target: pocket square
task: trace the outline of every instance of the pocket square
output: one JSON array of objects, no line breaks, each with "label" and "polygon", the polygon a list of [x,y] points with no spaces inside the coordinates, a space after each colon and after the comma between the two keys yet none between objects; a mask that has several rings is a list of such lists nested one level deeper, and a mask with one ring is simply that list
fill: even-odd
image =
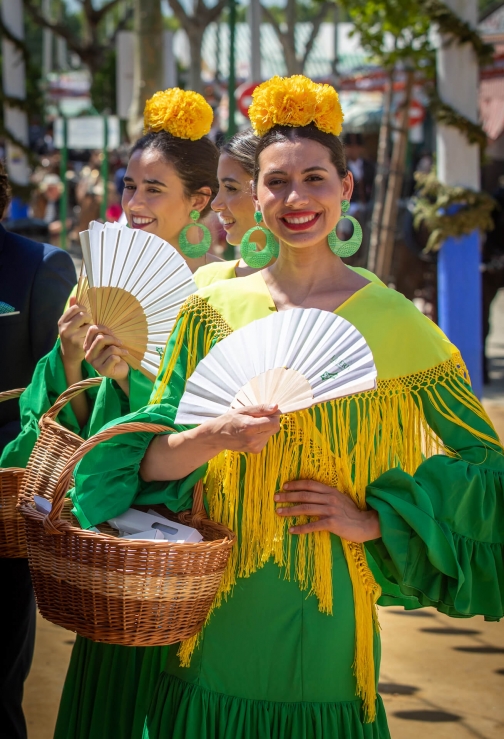
[{"label": "pocket square", "polygon": [[7,314],[16,312],[15,308],[7,303],[2,301],[0,301],[0,314]]}]

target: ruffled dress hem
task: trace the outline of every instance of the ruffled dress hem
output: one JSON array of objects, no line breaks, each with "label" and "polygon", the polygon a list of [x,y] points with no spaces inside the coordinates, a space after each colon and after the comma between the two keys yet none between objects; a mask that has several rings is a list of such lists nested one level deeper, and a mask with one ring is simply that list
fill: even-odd
[{"label": "ruffled dress hem", "polygon": [[144,727],[143,739],[204,739],[286,739],[350,739],[390,739],[386,716],[382,701],[378,695],[376,718],[373,723],[364,723],[361,700],[334,703],[296,702],[275,702],[241,698],[216,692],[182,680],[166,673],[161,673]]}]

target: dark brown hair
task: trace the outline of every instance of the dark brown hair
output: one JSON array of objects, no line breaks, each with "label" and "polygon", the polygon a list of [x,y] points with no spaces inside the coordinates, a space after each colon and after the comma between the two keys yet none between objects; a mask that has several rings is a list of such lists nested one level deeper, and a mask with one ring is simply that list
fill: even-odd
[{"label": "dark brown hair", "polygon": [[155,150],[160,152],[164,159],[173,165],[183,184],[186,196],[189,197],[199,192],[202,187],[209,187],[212,193],[208,204],[200,213],[203,218],[210,210],[210,203],[218,192],[217,169],[219,153],[217,147],[206,137],[193,141],[176,137],[165,131],[148,133],[139,139],[131,149],[130,156],[137,151]]},{"label": "dark brown hair", "polygon": [[260,141],[259,137],[250,128],[235,134],[221,147],[220,152],[228,155],[233,159],[253,178],[255,169],[256,151]]},{"label": "dark brown hair", "polygon": [[11,189],[8,177],[5,171],[4,164],[0,160],[0,219],[2,218],[8,205],[11,198]]},{"label": "dark brown hair", "polygon": [[280,143],[288,141],[292,142],[298,139],[307,139],[315,141],[329,150],[331,160],[341,178],[347,177],[348,171],[344,147],[339,137],[320,131],[314,124],[310,124],[302,127],[282,126],[276,126],[269,131],[261,138],[256,150],[255,159],[254,179],[256,184],[258,179],[259,171],[259,158],[262,151],[272,144]]}]

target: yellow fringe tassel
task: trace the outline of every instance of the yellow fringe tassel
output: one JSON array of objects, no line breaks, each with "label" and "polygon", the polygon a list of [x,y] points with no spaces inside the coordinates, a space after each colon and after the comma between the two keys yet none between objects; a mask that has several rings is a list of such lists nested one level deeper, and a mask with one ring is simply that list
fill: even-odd
[{"label": "yellow fringe tassel", "polygon": [[[467,381],[467,372],[459,354],[433,368],[403,377],[379,381],[376,390],[333,401],[282,417],[282,432],[271,438],[261,453],[254,455],[225,451],[210,461],[205,481],[210,517],[237,532],[237,545],[233,549],[212,610],[231,594],[237,579],[250,576],[271,559],[281,568],[286,579],[293,577],[301,589],[317,597],[320,612],[331,614],[333,605],[331,534],[323,532],[292,537],[288,527],[307,521],[306,517],[286,518],[276,516],[273,496],[288,480],[312,479],[337,488],[348,496],[362,509],[366,508],[365,487],[390,468],[399,467],[412,475],[425,458],[440,452],[450,454],[428,425],[422,409],[421,392],[441,415],[486,443],[499,446],[498,439],[468,426],[452,412],[443,400],[440,387],[491,426],[487,416],[470,391],[460,383],[460,377]],[[366,721],[373,722],[376,716],[376,687],[373,643],[378,624],[376,606],[380,590],[367,564],[364,545],[341,540],[353,590],[356,628],[354,671],[358,695],[362,699]],[[168,364],[163,369],[154,402],[160,402],[185,340],[188,352],[187,378],[193,372],[197,355],[197,344],[202,335],[205,353],[231,330],[217,312],[196,296],[191,297],[181,312],[179,330]],[[188,666],[201,633],[180,644],[179,653],[182,666]]]}]

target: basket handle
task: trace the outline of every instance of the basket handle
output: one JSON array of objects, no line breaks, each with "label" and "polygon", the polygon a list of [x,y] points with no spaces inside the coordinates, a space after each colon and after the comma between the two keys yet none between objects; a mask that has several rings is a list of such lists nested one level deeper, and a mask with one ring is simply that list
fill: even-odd
[{"label": "basket handle", "polygon": [[20,388],[2,392],[0,394],[0,403],[3,402],[20,397],[23,392],[24,392],[25,388]]},{"label": "basket handle", "polygon": [[100,385],[104,378],[100,376],[101,377],[90,378],[83,380],[72,385],[62,393],[51,407],[41,418],[55,420],[57,416],[64,406],[75,397],[91,387]]},{"label": "basket handle", "polygon": [[[111,427],[99,432],[87,440],[76,450],[63,469],[59,478],[52,500],[52,508],[49,514],[44,518],[44,526],[49,533],[59,533],[62,522],[60,518],[63,508],[66,494],[69,488],[73,472],[76,465],[85,455],[89,451],[101,442],[122,434],[137,432],[143,432],[159,434],[169,432],[176,432],[173,428],[159,424],[136,422],[130,422]],[[203,499],[203,486],[200,480],[195,486],[193,500],[192,515],[200,517],[206,517]]]}]

